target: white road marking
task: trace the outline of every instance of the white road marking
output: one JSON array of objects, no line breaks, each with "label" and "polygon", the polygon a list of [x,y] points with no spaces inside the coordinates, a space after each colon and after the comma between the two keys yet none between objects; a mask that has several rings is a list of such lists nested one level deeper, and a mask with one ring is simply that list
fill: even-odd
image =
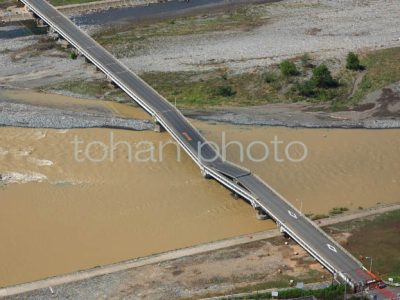
[{"label": "white road marking", "polygon": [[336,254],[337,252],[337,251],[335,247],[329,244],[327,244],[327,246],[330,250],[335,252]]},{"label": "white road marking", "polygon": [[289,210],[288,211],[289,215],[296,219],[297,219],[297,215],[293,212]]}]

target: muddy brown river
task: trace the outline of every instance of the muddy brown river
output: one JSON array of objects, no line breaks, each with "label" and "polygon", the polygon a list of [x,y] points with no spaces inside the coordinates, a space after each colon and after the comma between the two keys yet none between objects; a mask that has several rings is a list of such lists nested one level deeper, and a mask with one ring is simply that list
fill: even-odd
[{"label": "muddy brown river", "polygon": [[[0,128],[0,172],[8,183],[0,186],[0,287],[129,259],[234,236],[274,228],[272,221],[257,221],[252,207],[242,201],[234,200],[228,191],[214,181],[203,179],[198,168],[183,152],[178,162],[175,145],[164,146],[160,160],[160,144],[167,144],[170,139],[168,133],[141,132],[105,129],[52,130],[15,128]],[[304,213],[326,214],[331,208],[342,206],[353,210],[378,204],[399,202],[400,183],[400,130],[346,130],[296,129],[261,127],[245,127],[205,123],[194,121],[195,125],[211,140],[220,145],[223,135],[227,142],[240,141],[249,152],[240,163],[240,147],[232,144],[227,148],[227,157],[250,169],[276,189]],[[300,141],[307,147],[308,155],[302,162],[289,162],[284,149],[292,141]],[[122,115],[143,116],[141,110],[123,105],[97,101],[92,103]],[[296,159],[302,157],[304,149],[296,144],[288,150],[289,156]],[[78,100],[66,97],[61,99],[79,105],[92,105],[88,100]],[[259,161],[265,154],[266,144],[270,153],[268,159],[258,162],[252,161],[248,156]],[[276,136],[281,142],[276,152],[271,143]],[[114,152],[110,154],[110,139],[119,144]],[[80,140],[79,153],[75,153],[74,138]],[[154,154],[153,161],[148,161],[150,153]],[[275,161],[275,153],[281,161]],[[155,146],[151,152],[148,145]]]}]

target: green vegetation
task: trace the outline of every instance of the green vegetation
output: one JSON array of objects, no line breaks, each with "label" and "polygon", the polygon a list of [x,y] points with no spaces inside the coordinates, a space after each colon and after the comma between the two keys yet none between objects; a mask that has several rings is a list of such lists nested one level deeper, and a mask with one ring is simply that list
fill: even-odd
[{"label": "green vegetation", "polygon": [[316,220],[327,218],[329,217],[328,215],[324,214],[315,214],[317,215],[312,215],[310,216],[311,220],[315,221]]},{"label": "green vegetation", "polygon": [[280,63],[279,67],[282,75],[286,77],[293,76],[297,76],[299,73],[295,64],[292,62],[288,60],[284,60],[284,61]]},{"label": "green vegetation", "polygon": [[122,90],[113,88],[109,82],[105,81],[93,81],[75,80],[52,86],[45,87],[46,90],[50,90],[67,91],[74,94],[90,97],[104,99],[104,98],[117,100],[118,101],[127,101],[128,97]]},{"label": "green vegetation", "polygon": [[70,58],[74,60],[78,59],[77,58],[77,54],[75,52],[71,52],[70,54]]},{"label": "green vegetation", "polygon": [[[303,297],[308,296],[314,296],[318,299],[328,299],[332,300],[337,299],[343,299],[344,291],[344,285],[333,285],[323,289],[309,290],[298,289],[294,288],[280,291],[279,292],[277,299],[287,299]],[[228,299],[265,299],[272,298],[271,292],[265,292],[263,293],[256,293],[247,295],[243,297],[232,297]]]},{"label": "green vegetation", "polygon": [[366,69],[365,74],[352,100],[355,102],[359,101],[369,93],[395,82],[400,81],[400,47],[387,49],[371,52],[361,57],[361,62]]},{"label": "green vegetation", "polygon": [[346,68],[350,70],[356,70],[356,71],[360,70],[364,70],[364,66],[360,64],[360,61],[358,55],[352,52],[349,52],[346,59]]},{"label": "green vegetation", "polygon": [[314,66],[311,61],[311,58],[309,54],[308,53],[304,53],[300,58],[302,66],[305,68],[313,68]]},{"label": "green vegetation", "polygon": [[[235,106],[247,106],[260,105],[268,103],[285,103],[303,101],[326,104],[326,110],[344,109],[357,104],[362,95],[393,82],[400,80],[400,47],[373,52],[363,57],[361,62],[368,67],[360,74],[343,68],[333,77],[327,65],[323,64],[316,67],[312,66],[308,55],[297,58],[303,63],[296,63],[300,76],[285,76],[281,74],[280,64],[263,68],[259,68],[251,72],[229,74],[226,69],[216,69],[208,71],[173,72],[150,72],[139,75],[152,86],[162,95],[180,108],[200,108],[226,105]],[[75,81],[49,88],[59,90],[61,89],[88,96],[99,97],[108,97],[108,93],[117,94],[108,84],[101,81],[92,81],[87,84],[80,81]],[[349,98],[355,77],[362,73],[363,77],[359,86],[355,91],[353,98]],[[53,46],[43,43],[36,46],[43,50]],[[119,92],[118,97],[122,96],[123,92]]]},{"label": "green vegetation", "polygon": [[[200,73],[196,72],[173,72],[167,73],[153,72],[142,74],[142,78],[157,90],[161,94],[172,102],[176,101],[178,108],[185,108],[228,105],[253,105],[276,101],[283,98],[279,94],[279,90],[283,79],[274,75],[266,75],[260,72],[238,74],[227,76],[226,71],[222,69]],[[270,80],[270,83],[265,82]]]},{"label": "green vegetation", "polygon": [[[301,276],[297,277],[280,274],[276,274],[274,279],[259,283],[237,288],[236,288],[230,292],[236,294],[241,293],[250,293],[257,290],[264,290],[272,288],[290,288],[290,281],[297,282],[312,283],[320,281],[322,273],[318,271],[310,269],[306,274],[302,274]],[[235,282],[238,280],[232,277],[231,282]],[[243,282],[243,278],[239,277],[239,282]],[[278,244],[281,242],[277,242]]]},{"label": "green vegetation", "polygon": [[225,97],[229,97],[235,95],[236,93],[233,88],[229,85],[226,84],[226,85],[217,86],[214,90],[214,95],[219,96]]},{"label": "green vegetation", "polygon": [[334,79],[333,78],[330,71],[326,65],[322,64],[318,66],[313,70],[313,74],[311,79],[311,83],[315,85],[315,87],[320,88],[333,88],[338,86],[338,82]]},{"label": "green vegetation", "polygon": [[342,214],[344,212],[349,210],[348,208],[344,207],[336,207],[332,209],[331,209],[329,213],[331,215],[335,215]]},{"label": "green vegetation", "polygon": [[333,90],[333,88],[338,88],[339,84],[332,76],[330,71],[325,64],[321,64],[313,69],[311,79],[300,83],[296,83],[294,90],[301,96],[309,98],[315,98],[323,101],[332,100],[336,97],[341,95],[340,90]]},{"label": "green vegetation", "polygon": [[335,226],[334,228],[341,231],[351,231],[352,233],[346,244],[346,249],[363,262],[364,266],[369,267],[370,260],[365,257],[373,257],[372,271],[380,276],[386,281],[389,277],[400,278],[400,210],[396,210],[376,217],[368,218],[361,220],[356,220]]}]

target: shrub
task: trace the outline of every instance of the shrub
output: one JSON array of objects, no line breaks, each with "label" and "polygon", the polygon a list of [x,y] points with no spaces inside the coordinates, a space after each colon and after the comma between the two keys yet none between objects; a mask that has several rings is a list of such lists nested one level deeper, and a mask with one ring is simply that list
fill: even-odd
[{"label": "shrub", "polygon": [[296,89],[300,95],[307,97],[313,97],[317,95],[316,87],[313,81],[304,81],[306,82],[298,83],[296,85]]},{"label": "shrub", "polygon": [[312,68],[313,66],[312,62],[311,64],[311,59],[308,53],[304,53],[301,57],[301,62],[303,67],[308,68]]},{"label": "shrub", "polygon": [[334,215],[341,214],[344,212],[349,210],[348,208],[344,207],[336,207],[332,209],[331,209],[329,213],[330,215]]},{"label": "shrub", "polygon": [[326,65],[322,64],[318,66],[313,70],[313,74],[311,80],[316,87],[325,88],[329,88],[336,87],[338,86],[338,82],[334,79],[333,78],[330,71]]},{"label": "shrub", "polygon": [[346,59],[346,68],[350,70],[362,70],[365,68],[360,63],[358,55],[352,52],[349,52]]},{"label": "shrub", "polygon": [[278,80],[278,79],[275,73],[271,72],[266,72],[262,75],[264,82],[268,83],[272,83]]},{"label": "shrub", "polygon": [[287,77],[291,76],[295,76],[299,74],[299,73],[295,64],[292,62],[288,60],[285,60],[279,65],[282,75]]},{"label": "shrub", "polygon": [[235,95],[236,93],[236,91],[229,85],[223,85],[216,87],[214,91],[214,94],[217,96],[229,97]]},{"label": "shrub", "polygon": [[77,59],[77,54],[75,52],[71,52],[70,54],[70,58],[74,60]]}]

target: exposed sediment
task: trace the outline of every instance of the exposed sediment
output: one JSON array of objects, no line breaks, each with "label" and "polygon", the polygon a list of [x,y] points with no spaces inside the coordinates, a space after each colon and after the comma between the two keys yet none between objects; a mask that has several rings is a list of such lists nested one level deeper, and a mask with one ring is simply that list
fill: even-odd
[{"label": "exposed sediment", "polygon": [[34,128],[50,128],[59,129],[82,128],[111,128],[137,130],[149,130],[153,128],[152,122],[145,120],[140,120],[129,118],[124,118],[100,113],[80,112],[65,109],[42,107],[27,104],[7,102],[0,101],[0,126],[8,126]]}]

